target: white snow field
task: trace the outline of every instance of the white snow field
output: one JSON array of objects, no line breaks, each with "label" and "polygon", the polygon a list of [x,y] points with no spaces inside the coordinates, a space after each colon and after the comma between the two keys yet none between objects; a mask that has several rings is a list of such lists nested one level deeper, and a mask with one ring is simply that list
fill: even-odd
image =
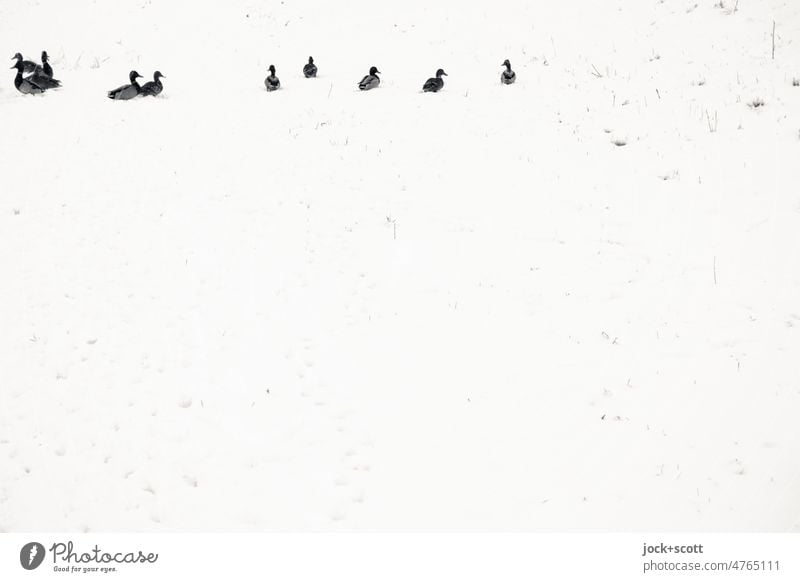
[{"label": "white snow field", "polygon": [[[230,1],[226,2],[4,0],[0,5],[0,54],[36,59],[46,49],[63,88],[36,97],[19,94],[7,69],[0,88],[0,531],[587,530],[800,531],[800,86],[800,4],[794,1],[672,0],[429,2]],[[149,79],[156,68],[166,74],[162,96],[115,103],[104,92],[125,83],[131,68]],[[355,85],[373,64],[383,72],[380,88],[360,93]],[[422,94],[421,84],[441,66],[448,73],[442,93]],[[501,62],[508,57],[518,76],[515,86],[500,85]],[[268,95],[262,81],[274,63],[283,89]],[[313,54],[320,78],[305,80],[300,71]]]}]

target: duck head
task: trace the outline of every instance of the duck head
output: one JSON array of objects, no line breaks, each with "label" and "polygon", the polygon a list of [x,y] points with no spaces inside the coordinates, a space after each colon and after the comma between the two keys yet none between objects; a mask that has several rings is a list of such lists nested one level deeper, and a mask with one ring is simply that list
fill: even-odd
[{"label": "duck head", "polygon": [[157,81],[161,78],[167,78],[159,71],[155,71],[154,76],[154,80]]},{"label": "duck head", "polygon": [[49,58],[49,57],[46,51],[42,51],[41,56],[42,63],[44,63],[48,62]]},{"label": "duck head", "polygon": [[[20,53],[16,53],[12,58],[12,60],[16,60],[20,63],[23,59],[22,55]],[[14,68],[16,67],[11,67]]]},{"label": "duck head", "polygon": [[369,74],[372,75],[380,74],[380,71],[374,66],[372,66],[369,71]]},{"label": "duck head", "polygon": [[134,70],[129,73],[129,79],[131,83],[135,83],[136,78],[142,78],[142,74],[141,76],[137,71]]},{"label": "duck head", "polygon": [[314,62],[314,60],[312,56],[309,56],[308,60],[308,64],[313,64]]},{"label": "duck head", "polygon": [[511,65],[508,59],[506,59],[502,64],[502,66],[504,66],[508,69],[512,68],[511,67]]},{"label": "duck head", "polygon": [[438,69],[436,73],[436,77],[439,78],[440,78],[443,76],[448,76],[446,72],[442,69]]},{"label": "duck head", "polygon": [[275,75],[276,71],[274,65],[270,65],[268,69],[273,76]]}]

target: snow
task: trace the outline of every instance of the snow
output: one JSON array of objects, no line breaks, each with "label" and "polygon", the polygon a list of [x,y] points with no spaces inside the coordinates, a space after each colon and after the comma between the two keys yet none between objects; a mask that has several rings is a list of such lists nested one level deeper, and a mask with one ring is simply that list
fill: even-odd
[{"label": "snow", "polygon": [[[122,0],[112,3],[7,0],[0,5],[0,37],[7,53],[34,58],[45,48],[63,88],[38,97],[17,94],[11,70],[0,87],[2,188],[0,199],[0,531],[382,530],[633,530],[800,531],[800,164],[800,42],[800,6],[774,1],[672,1],[434,3],[412,0],[395,7],[373,2],[190,3]],[[117,103],[104,97],[135,68],[149,80],[156,68],[166,74],[162,96]],[[383,72],[381,88],[362,94],[355,85],[373,64]],[[448,72],[442,93],[422,94],[421,84],[441,66]],[[262,80],[275,63],[282,90],[267,95]],[[499,84],[505,57],[518,74],[513,87]],[[317,80],[301,77],[309,54],[320,68]]]}]

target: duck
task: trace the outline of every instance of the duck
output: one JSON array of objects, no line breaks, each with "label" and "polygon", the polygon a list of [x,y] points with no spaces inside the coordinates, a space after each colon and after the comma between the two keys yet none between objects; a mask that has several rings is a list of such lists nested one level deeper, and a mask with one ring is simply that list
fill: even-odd
[{"label": "duck", "polygon": [[23,78],[23,72],[25,68],[23,61],[18,60],[16,64],[10,68],[18,70],[17,72],[14,83],[16,89],[23,94],[42,94],[47,88],[39,85],[29,78]]},{"label": "duck", "polygon": [[381,74],[377,67],[373,66],[369,69],[369,74],[362,78],[358,85],[359,89],[363,91],[372,89],[378,87],[380,83],[380,78],[376,75]]},{"label": "duck", "polygon": [[38,74],[46,76],[52,77],[53,73],[52,68],[49,63],[49,58],[46,51],[41,52],[42,60],[42,65],[35,64],[34,70],[34,74]]},{"label": "duck", "polygon": [[516,75],[511,68],[511,64],[507,58],[502,64],[507,69],[503,71],[501,75],[501,82],[506,85],[513,84],[516,79]]},{"label": "duck", "polygon": [[108,92],[108,98],[115,100],[128,100],[132,99],[140,94],[141,88],[136,79],[143,77],[136,71],[134,70],[129,73],[130,84],[124,85]]},{"label": "duck", "polygon": [[269,66],[270,76],[266,77],[264,83],[268,92],[274,91],[280,88],[280,82],[275,74],[276,70],[273,64]]},{"label": "duck", "polygon": [[167,78],[159,71],[155,71],[153,76],[155,80],[148,82],[141,86],[140,94],[143,96],[156,96],[160,94],[163,89],[163,85],[160,80],[162,78]]},{"label": "duck", "polygon": [[317,67],[314,63],[313,57],[309,56],[308,62],[303,68],[303,73],[306,78],[316,77],[317,71]]},{"label": "duck", "polygon": [[20,53],[16,53],[12,59],[16,59],[18,63],[22,63],[23,67],[22,73],[32,73],[35,71],[37,64],[31,61],[24,60]]},{"label": "duck", "polygon": [[49,57],[46,51],[42,51],[41,55],[42,65],[42,69],[45,75],[52,78],[54,73],[52,68],[49,62]]},{"label": "duck", "polygon": [[443,69],[438,69],[435,78],[430,78],[424,83],[423,88],[423,92],[437,92],[443,88],[444,82],[441,76],[448,76]]},{"label": "duck", "polygon": [[43,51],[41,55],[42,61],[42,66],[36,65],[34,72],[28,79],[38,85],[46,89],[61,87],[61,83],[58,79],[53,79],[53,70],[49,62],[49,58],[47,52]]}]

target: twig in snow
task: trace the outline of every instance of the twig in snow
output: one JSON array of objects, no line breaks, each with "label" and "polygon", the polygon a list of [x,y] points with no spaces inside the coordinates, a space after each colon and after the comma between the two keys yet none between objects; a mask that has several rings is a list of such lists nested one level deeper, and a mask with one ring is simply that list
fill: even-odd
[{"label": "twig in snow", "polygon": [[773,19],[772,39],[772,60],[774,60],[775,56],[775,34],[776,24],[774,20]]},{"label": "twig in snow", "polygon": [[713,259],[713,275],[715,287],[717,285],[717,281],[716,262],[716,256],[714,256]]},{"label": "twig in snow", "polygon": [[592,73],[595,77],[600,78],[604,77],[603,76],[597,69],[593,63],[592,65],[593,71]]},{"label": "twig in snow", "polygon": [[712,121],[709,114],[707,110],[705,112],[709,130],[710,133],[714,133],[717,131],[718,119],[718,114],[715,110],[715,116],[712,125]]}]

